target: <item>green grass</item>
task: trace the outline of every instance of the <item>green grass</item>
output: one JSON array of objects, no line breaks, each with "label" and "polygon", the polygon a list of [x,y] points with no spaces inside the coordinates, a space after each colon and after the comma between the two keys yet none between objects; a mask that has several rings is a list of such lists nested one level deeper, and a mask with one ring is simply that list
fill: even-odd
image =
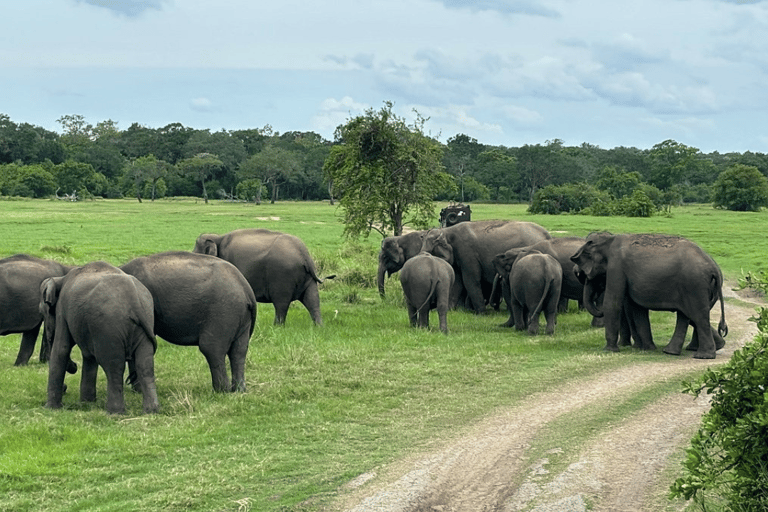
[{"label": "green grass", "polygon": [[[653,364],[669,356],[624,350],[618,354],[603,353],[603,332],[590,328],[588,315],[574,312],[559,316],[556,336],[531,336],[496,327],[507,318],[502,312],[480,316],[458,311],[449,313],[450,335],[410,328],[397,278],[388,279],[386,300],[379,299],[375,284],[378,235],[353,243],[344,241],[337,210],[323,203],[282,203],[262,206],[189,200],[143,202],[117,200],[74,203],[51,201],[0,201],[0,257],[24,252],[76,265],[99,259],[119,265],[139,255],[170,250],[190,250],[200,232],[222,233],[242,227],[265,227],[295,234],[306,242],[323,275],[338,274],[320,288],[325,327],[315,328],[301,304],[291,306],[285,327],[273,327],[273,306],[259,305],[257,326],[251,341],[246,370],[248,390],[245,394],[214,394],[205,360],[196,349],[160,343],[155,362],[161,414],[142,417],[140,394],[126,393],[129,415],[111,417],[104,412],[105,382],[101,374],[96,404],[79,403],[79,375],[69,376],[63,411],[44,410],[47,367],[36,362],[24,368],[13,367],[20,336],[0,337],[0,467],[0,510],[317,510],[334,497],[338,487],[358,475],[404,456],[435,449],[482,417],[540,390],[627,364]],[[526,215],[524,205],[472,205],[474,220],[496,218],[533,220],[558,235],[584,235],[593,230],[660,232],[684,235],[700,244],[717,259],[727,277],[764,267],[768,239],[755,235],[768,221],[767,213],[739,214],[698,206],[674,209],[672,216],[640,219]],[[577,424],[603,424],[614,414],[628,414],[648,401],[641,395],[619,411],[601,411]],[[673,327],[670,313],[653,313],[652,323],[657,341],[669,336]]]}]

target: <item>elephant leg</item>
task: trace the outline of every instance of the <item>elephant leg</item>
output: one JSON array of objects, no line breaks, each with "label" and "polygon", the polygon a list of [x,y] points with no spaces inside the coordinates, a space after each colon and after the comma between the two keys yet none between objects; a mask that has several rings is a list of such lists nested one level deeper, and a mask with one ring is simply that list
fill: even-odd
[{"label": "elephant leg", "polygon": [[245,363],[250,340],[248,330],[238,336],[233,343],[228,353],[232,377],[231,392],[246,392],[245,369]]},{"label": "elephant leg", "polygon": [[629,319],[630,331],[630,336],[635,339],[635,346],[643,350],[655,350],[656,346],[653,339],[648,310],[636,305],[625,306],[625,310],[628,310],[627,315]]},{"label": "elephant leg", "polygon": [[548,335],[554,335],[555,331],[555,327],[557,322],[557,308],[553,308],[545,313],[546,325],[545,333]]},{"label": "elephant leg", "polygon": [[134,359],[130,359],[128,362],[128,375],[125,381],[125,383],[130,385],[132,390],[135,392],[142,392],[141,387],[136,366],[136,363]]},{"label": "elephant leg", "polygon": [[722,349],[725,345],[725,340],[715,328],[711,328],[716,350],[718,350]]},{"label": "elephant leg", "polygon": [[438,313],[439,323],[439,328],[444,334],[448,334],[447,319],[447,314],[449,307],[449,301],[450,289],[446,284],[442,284],[436,289],[437,301],[436,309]]},{"label": "elephant leg", "polygon": [[49,363],[49,375],[47,387],[47,399],[45,407],[53,409],[57,409],[62,407],[62,394],[66,387],[64,383],[64,378],[68,360],[69,362],[72,346],[71,339],[66,335],[61,335],[61,339],[57,335],[52,347]]},{"label": "elephant leg", "polygon": [[697,318],[693,321],[696,331],[698,331],[698,337],[699,345],[698,350],[694,353],[694,358],[701,359],[714,359],[716,356],[716,345],[712,327],[709,322],[709,310],[707,309],[705,314],[697,315]]},{"label": "elephant leg", "polygon": [[515,300],[513,300],[512,305],[512,314],[514,318],[514,323],[516,330],[522,331],[526,329],[525,313],[526,314],[524,306]]},{"label": "elephant leg", "polygon": [[276,301],[273,303],[275,311],[274,325],[284,325],[288,310],[290,305],[290,301],[286,302],[287,301]]},{"label": "elephant leg", "polygon": [[569,300],[567,297],[563,297],[561,296],[558,301],[558,312],[563,313],[567,312],[568,310]]},{"label": "elephant leg", "polygon": [[230,383],[228,377],[224,350],[218,345],[222,344],[208,334],[209,339],[205,340],[201,337],[199,348],[206,359],[210,368],[213,390],[219,392],[227,392],[231,391]]},{"label": "elephant leg", "polygon": [[143,413],[155,413],[159,411],[159,403],[156,386],[154,371],[154,348],[151,342],[145,341],[139,344],[135,352],[132,361],[135,365],[135,369],[140,384],[143,397]]},{"label": "elephant leg", "polygon": [[96,383],[99,366],[96,359],[93,355],[88,355],[83,351],[83,362],[81,374],[80,393],[80,400],[83,402],[92,402],[96,400]]},{"label": "elephant leg", "polygon": [[125,414],[126,410],[124,398],[123,377],[125,370],[125,361],[113,358],[105,362],[103,366],[107,379],[107,394],[106,409],[109,414]]},{"label": "elephant leg", "polygon": [[618,346],[632,346],[632,339],[633,329],[631,325],[632,320],[629,313],[625,308],[622,312],[621,319]]},{"label": "elephant leg", "polygon": [[431,309],[429,304],[422,307],[418,312],[418,323],[419,327],[427,329],[429,328],[429,321],[430,309]]},{"label": "elephant leg", "polygon": [[416,307],[409,303],[408,302],[407,306],[409,321],[411,327],[416,327],[417,325],[417,311]]},{"label": "elephant leg", "polygon": [[603,328],[605,327],[605,323],[604,318],[600,317],[598,317],[592,316],[591,326],[595,328]]},{"label": "elephant leg", "polygon": [[499,326],[503,327],[513,327],[515,324],[515,320],[512,305],[513,301],[511,295],[511,290],[507,279],[503,279],[501,285],[502,291],[502,295],[504,299],[509,316],[508,320],[504,323]]},{"label": "elephant leg", "polygon": [[528,320],[527,330],[530,335],[537,335],[539,331],[540,327],[540,313],[531,316]]},{"label": "elephant leg", "polygon": [[[671,340],[663,350],[664,353],[675,355],[680,355],[682,351],[682,347],[684,343],[689,323],[689,318],[679,311],[677,313],[675,329]],[[694,330],[694,339],[697,335],[695,329]]]},{"label": "elephant leg", "polygon": [[320,301],[317,283],[312,281],[305,291],[300,301],[305,307],[309,313],[314,323],[319,326],[322,326],[322,320],[320,308]]},{"label": "elephant leg", "polygon": [[471,303],[471,308],[477,315],[482,313],[486,310],[485,300],[480,282],[481,270],[478,264],[478,268],[471,270],[474,270],[470,273],[476,277],[473,277],[465,272],[462,273],[463,283],[467,293],[468,298]]},{"label": "elephant leg", "polygon": [[[41,325],[40,323],[37,326],[27,331],[23,332],[19,351],[14,365],[18,366],[27,365],[34,351],[34,349]],[[41,344],[40,357],[40,362],[46,362],[49,358],[50,350],[45,351],[46,344],[44,339]]]}]

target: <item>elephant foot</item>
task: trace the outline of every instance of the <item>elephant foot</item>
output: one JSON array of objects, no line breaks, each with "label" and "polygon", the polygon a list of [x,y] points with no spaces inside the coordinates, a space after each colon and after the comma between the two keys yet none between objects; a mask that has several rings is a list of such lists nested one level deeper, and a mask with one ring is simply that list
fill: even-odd
[{"label": "elephant foot", "polygon": [[618,346],[614,345],[606,345],[603,350],[607,352],[618,352],[620,351]]},{"label": "elephant foot", "polygon": [[667,345],[663,350],[663,352],[667,354],[679,356],[681,352],[680,348],[674,348],[669,346],[671,345]]},{"label": "elephant foot", "polygon": [[716,356],[715,352],[702,351],[698,351],[692,356],[696,359],[714,359],[717,357]]},{"label": "elephant foot", "polygon": [[715,340],[716,344],[716,350],[718,350],[722,349],[725,345],[725,340],[721,338],[719,339],[716,338]]}]

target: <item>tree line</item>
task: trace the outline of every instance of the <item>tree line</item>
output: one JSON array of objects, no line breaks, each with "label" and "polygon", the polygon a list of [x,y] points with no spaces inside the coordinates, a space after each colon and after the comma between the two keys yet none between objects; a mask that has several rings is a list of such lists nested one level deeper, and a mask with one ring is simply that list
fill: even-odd
[{"label": "tree line", "polygon": [[[276,132],[269,126],[244,130],[201,130],[174,123],[155,129],[135,123],[122,131],[112,119],[91,125],[80,115],[64,115],[59,120],[61,134],[27,123],[17,123],[0,113],[0,194],[9,196],[49,197],[55,194],[113,198],[132,197],[143,200],[169,196],[186,196],[253,201],[288,199],[293,200],[332,200],[340,191],[334,191],[332,175],[326,162],[341,155],[333,148],[344,144],[345,134],[353,133],[362,120],[390,113],[389,120],[403,122],[391,113],[391,104],[349,121],[338,129],[332,142],[313,132]],[[710,202],[717,178],[728,168],[739,165],[757,169],[762,176],[768,176],[768,155],[760,153],[706,153],[672,140],[663,141],[648,149],[621,147],[606,149],[587,143],[568,147],[559,139],[515,147],[486,145],[467,135],[459,133],[442,143],[428,137],[435,144],[421,145],[434,170],[443,173],[450,179],[433,182],[432,199],[448,201],[534,202],[538,191],[575,184],[591,187],[600,186],[620,200],[624,189],[635,190],[640,183],[664,194],[661,203]],[[425,120],[421,118],[414,126],[397,133],[420,132]],[[545,210],[558,201],[549,200]],[[397,143],[369,140],[379,144]]]}]

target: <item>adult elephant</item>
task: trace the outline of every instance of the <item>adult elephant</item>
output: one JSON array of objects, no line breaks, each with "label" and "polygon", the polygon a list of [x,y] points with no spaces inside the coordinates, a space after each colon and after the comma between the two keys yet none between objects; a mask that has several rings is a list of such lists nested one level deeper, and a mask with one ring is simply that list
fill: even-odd
[{"label": "adult elephant", "polygon": [[92,262],[61,277],[48,278],[41,285],[40,309],[45,315],[45,338],[52,342],[46,408],[61,408],[65,372],[73,346],[77,344],[83,356],[80,392],[81,401],[95,401],[98,367],[102,367],[107,377],[107,395],[106,408],[109,413],[118,414],[126,413],[123,391],[123,377],[127,361],[132,360],[139,376],[139,382],[143,395],[143,409],[145,413],[157,412],[159,407],[154,374],[154,354],[157,347],[153,329],[154,320],[152,295],[136,278],[105,262]]},{"label": "adult elephant", "polygon": [[305,244],[297,237],[292,235],[265,229],[239,229],[223,235],[211,234],[201,234],[196,240],[194,252],[218,257],[231,263],[240,270],[249,283],[258,303],[273,303],[275,311],[274,324],[284,324],[289,306],[292,301],[298,300],[305,306],[315,324],[322,325],[318,284],[324,282],[316,274],[315,265]]},{"label": "adult elephant", "polygon": [[[180,251],[160,253],[137,258],[119,267],[125,272],[136,277],[151,293],[154,304],[154,332],[173,345],[197,346],[208,362],[214,391],[245,391],[244,366],[250,338],[254,327],[256,311],[256,300],[248,283],[237,268],[228,262],[211,256]],[[230,386],[225,362],[228,356],[233,380]]]},{"label": "adult elephant", "polygon": [[423,242],[423,237],[426,231],[415,231],[404,235],[387,237],[382,241],[378,259],[377,283],[380,295],[385,297],[385,275],[388,277],[397,272],[402,268],[406,261],[420,253]]},{"label": "adult elephant", "polygon": [[486,307],[486,301],[490,296],[496,272],[493,262],[495,256],[514,248],[530,246],[542,240],[552,239],[546,229],[532,222],[515,221],[489,220],[460,223],[450,227],[430,230],[424,236],[423,246],[426,248],[433,245],[437,237],[443,235],[453,254],[453,265],[457,282],[464,286],[467,296],[468,304],[475,313],[482,313]]},{"label": "adult elephant", "polygon": [[[54,261],[46,260],[23,254],[18,254],[0,260],[0,335],[22,333],[21,342],[15,365],[26,365],[33,354],[40,328],[43,321],[43,316],[39,309],[40,297],[40,285],[46,278],[63,276],[74,267],[66,266]],[[50,345],[42,338],[39,357],[41,362],[49,361]],[[69,372],[74,373],[74,368],[70,365]]]},{"label": "adult elephant", "polygon": [[[586,242],[571,259],[587,279],[584,289],[585,306],[593,315],[605,317],[606,350],[616,351],[622,312],[626,298],[639,308],[677,312],[678,320],[675,333],[663,352],[677,355],[681,352],[688,324],[693,324],[698,346],[694,358],[715,358],[717,349],[722,348],[727,330],[722,293],[723,275],[715,261],[696,244],[682,237],[654,234],[634,234],[614,235],[610,233],[592,233],[586,238]],[[719,299],[721,303],[721,319],[716,332],[709,323],[710,310]],[[595,304],[593,284],[601,279],[605,278],[605,291],[601,307]]]}]

